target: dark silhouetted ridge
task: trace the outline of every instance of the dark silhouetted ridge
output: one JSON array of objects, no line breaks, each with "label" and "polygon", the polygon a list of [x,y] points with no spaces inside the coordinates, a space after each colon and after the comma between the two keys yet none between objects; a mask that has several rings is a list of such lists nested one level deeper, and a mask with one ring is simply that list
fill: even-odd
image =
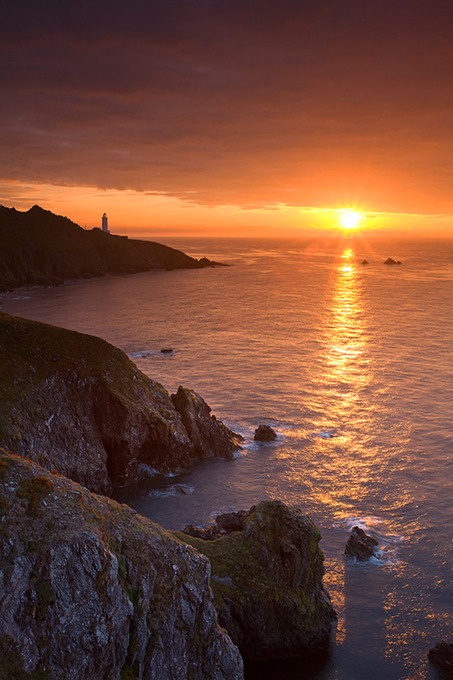
[{"label": "dark silhouetted ridge", "polygon": [[97,228],[88,230],[83,229],[68,218],[56,215],[36,205],[26,212],[20,212],[13,208],[0,207],[0,290],[4,291],[18,286],[42,284],[55,285],[69,279],[96,277],[111,273],[134,273],[157,269],[201,268],[215,264],[205,258],[200,261],[190,257],[182,252],[158,243],[131,239],[106,233]]}]

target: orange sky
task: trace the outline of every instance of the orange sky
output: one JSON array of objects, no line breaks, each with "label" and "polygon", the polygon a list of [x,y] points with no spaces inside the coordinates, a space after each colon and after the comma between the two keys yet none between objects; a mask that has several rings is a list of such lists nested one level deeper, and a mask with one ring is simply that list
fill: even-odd
[{"label": "orange sky", "polygon": [[83,226],[99,226],[101,213],[108,212],[111,231],[139,235],[292,235],[337,227],[340,208],[353,207],[365,215],[362,226],[371,230],[453,236],[453,126],[453,43],[450,29],[453,24],[453,7],[447,1],[331,0],[261,0],[200,0],[125,4],[115,0],[83,0],[70,6],[47,1],[24,0],[7,4],[0,26],[0,149],[0,204],[25,210],[35,204],[67,216]]}]

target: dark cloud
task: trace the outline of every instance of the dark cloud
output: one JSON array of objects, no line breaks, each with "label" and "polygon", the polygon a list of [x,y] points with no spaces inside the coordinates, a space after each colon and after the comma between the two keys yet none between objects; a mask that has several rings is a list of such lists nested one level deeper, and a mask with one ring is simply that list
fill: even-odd
[{"label": "dark cloud", "polygon": [[70,3],[18,1],[3,9],[0,27],[0,142],[1,146],[0,177],[31,181],[91,184],[100,187],[165,192],[205,203],[267,204],[279,201],[303,205],[336,202],[347,194],[393,208],[416,210],[431,195],[431,209],[444,209],[450,198],[446,189],[451,182],[453,49],[451,35],[453,8],[448,2],[361,0],[256,2],[231,0],[99,1]]}]

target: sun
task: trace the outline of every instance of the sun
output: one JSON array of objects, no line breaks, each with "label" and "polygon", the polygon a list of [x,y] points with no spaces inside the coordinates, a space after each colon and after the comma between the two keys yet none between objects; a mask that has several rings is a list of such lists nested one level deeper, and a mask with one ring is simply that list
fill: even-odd
[{"label": "sun", "polygon": [[360,223],[364,216],[352,210],[346,210],[341,212],[340,221],[341,226],[345,229],[355,229],[359,227]]}]

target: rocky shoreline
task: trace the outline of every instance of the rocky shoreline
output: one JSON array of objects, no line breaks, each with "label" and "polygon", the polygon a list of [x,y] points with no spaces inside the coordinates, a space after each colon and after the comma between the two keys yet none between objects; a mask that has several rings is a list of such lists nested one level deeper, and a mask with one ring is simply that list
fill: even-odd
[{"label": "rocky shoreline", "polygon": [[323,555],[319,548],[319,531],[301,511],[278,502],[262,503],[243,513],[222,537],[209,541],[178,532],[169,532],[108,497],[116,486],[136,484],[143,463],[163,472],[175,471],[212,456],[232,458],[243,440],[212,415],[210,407],[192,390],[182,387],[171,397],[162,386],[141,373],[127,356],[101,339],[0,313],[0,560],[0,679],[40,678],[85,680],[186,679],[238,680],[243,677],[243,659],[272,659],[311,655],[326,644],[335,612],[323,587]]}]

